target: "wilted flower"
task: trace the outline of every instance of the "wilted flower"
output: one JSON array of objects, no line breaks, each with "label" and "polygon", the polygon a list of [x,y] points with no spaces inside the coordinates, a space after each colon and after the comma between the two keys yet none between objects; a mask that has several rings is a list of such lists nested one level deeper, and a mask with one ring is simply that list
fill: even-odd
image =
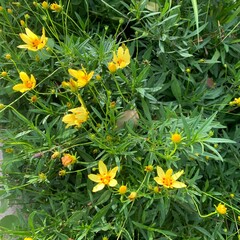
[{"label": "wilted flower", "polygon": [[64,167],[67,167],[74,164],[75,163],[77,159],[76,156],[69,154],[65,153],[61,159],[62,163]]},{"label": "wilted flower", "polygon": [[62,87],[66,88],[64,87],[71,88],[69,89],[73,92],[76,92],[78,90],[79,86],[78,87],[78,82],[73,80],[74,79],[70,78],[69,82],[63,81],[62,83]]},{"label": "wilted flower", "polygon": [[131,201],[135,200],[137,196],[137,192],[131,192],[129,196],[128,197],[129,200]]},{"label": "wilted flower", "polygon": [[71,126],[75,126],[80,127],[82,123],[87,121],[89,112],[87,110],[85,107],[81,106],[81,107],[74,108],[69,110],[71,113],[72,114],[67,114],[63,117],[62,121],[67,124],[66,128],[70,127]]},{"label": "wilted flower", "polygon": [[216,208],[216,211],[218,214],[225,215],[227,211],[227,209],[224,204],[220,203],[219,202],[218,206],[214,207]]},{"label": "wilted flower", "polygon": [[133,125],[137,125],[139,118],[138,112],[134,109],[135,110],[127,110],[120,114],[119,118],[118,118],[116,123],[117,127],[117,128],[121,128],[123,127],[125,123],[130,122],[134,123],[133,124]]},{"label": "wilted flower", "polygon": [[45,30],[46,29],[42,28],[42,35],[43,36],[39,37],[35,34],[28,28],[25,28],[26,34],[22,33],[19,34],[20,38],[27,44],[21,45],[19,45],[18,48],[24,48],[33,51],[37,51],[45,47],[46,44],[48,39],[45,36]]},{"label": "wilted flower", "polygon": [[99,174],[89,174],[88,177],[91,181],[98,183],[93,189],[92,191],[95,192],[102,190],[105,186],[106,185],[112,187],[116,186],[117,184],[117,180],[113,178],[115,178],[118,168],[118,167],[113,168],[113,169],[108,171],[107,167],[104,163],[104,162],[100,160],[98,164]]},{"label": "wilted flower", "polygon": [[85,68],[83,66],[81,70],[68,69],[69,74],[73,77],[77,79],[77,84],[79,88],[84,87],[91,79],[93,77],[94,71],[92,71],[89,73],[87,73]]},{"label": "wilted flower", "polygon": [[33,103],[37,102],[38,99],[36,95],[32,95],[34,96],[31,96],[30,101]]},{"label": "wilted flower", "polygon": [[25,72],[21,72],[19,73],[20,79],[21,79],[23,83],[15,85],[14,87],[13,85],[13,90],[18,91],[22,92],[21,93],[34,89],[36,85],[36,81],[33,75],[31,74],[30,78]]},{"label": "wilted flower", "polygon": [[172,169],[168,169],[165,173],[161,167],[157,166],[157,172],[158,176],[153,179],[160,185],[162,185],[167,188],[183,188],[187,186],[183,183],[178,181],[176,181],[184,172],[183,170],[176,173],[172,175],[173,171]]}]

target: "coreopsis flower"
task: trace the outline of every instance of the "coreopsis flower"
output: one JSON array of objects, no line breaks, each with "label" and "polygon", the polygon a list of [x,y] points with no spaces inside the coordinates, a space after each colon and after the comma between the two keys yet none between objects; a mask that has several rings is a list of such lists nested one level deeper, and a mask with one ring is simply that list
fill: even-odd
[{"label": "coreopsis flower", "polygon": [[32,95],[34,96],[31,96],[30,101],[33,103],[37,102],[38,98],[36,95]]},{"label": "coreopsis flower", "polygon": [[31,51],[37,51],[45,47],[46,44],[48,39],[45,35],[45,30],[46,29],[42,28],[42,35],[43,36],[39,37],[35,34],[28,28],[25,28],[26,34],[22,33],[19,34],[20,38],[27,44],[21,45],[19,45],[18,48],[23,48],[27,49]]},{"label": "coreopsis flower", "polygon": [[60,152],[59,151],[55,151],[51,156],[51,159],[55,159],[59,157],[60,156]]},{"label": "coreopsis flower", "polygon": [[60,170],[58,173],[59,176],[62,177],[66,175],[66,170]]},{"label": "coreopsis flower", "polygon": [[176,173],[172,175],[173,171],[172,169],[168,169],[165,173],[161,167],[157,166],[157,172],[158,176],[153,179],[160,185],[164,186],[166,188],[183,188],[187,186],[183,183],[176,180],[185,172],[183,170]]},{"label": "coreopsis flower", "polygon": [[118,188],[120,189],[118,190],[121,195],[125,194],[127,191],[127,186],[126,185],[122,185]]},{"label": "coreopsis flower", "polygon": [[69,154],[65,153],[61,159],[62,163],[64,167],[69,167],[69,166],[74,164],[75,163],[77,159],[76,156]]},{"label": "coreopsis flower", "polygon": [[105,186],[108,186],[113,187],[117,185],[117,180],[113,178],[115,178],[118,168],[119,167],[114,167],[114,168],[108,171],[107,167],[104,163],[104,162],[100,160],[98,164],[99,174],[89,174],[88,177],[91,181],[98,183],[93,189],[92,191],[95,192],[102,190]]},{"label": "coreopsis flower", "polygon": [[42,4],[42,8],[46,10],[49,8],[49,5],[47,1],[43,1]]},{"label": "coreopsis flower", "polygon": [[227,211],[227,209],[224,204],[220,203],[219,202],[218,206],[214,207],[216,208],[216,211],[218,214],[225,215]]},{"label": "coreopsis flower", "polygon": [[18,91],[22,92],[21,93],[34,89],[36,85],[36,81],[33,75],[31,73],[30,78],[25,72],[21,72],[19,73],[20,79],[21,79],[23,83],[15,85],[14,87],[13,85],[13,90]]},{"label": "coreopsis flower", "polygon": [[179,133],[175,133],[171,135],[171,139],[173,143],[180,143],[182,140],[182,138],[180,134]]},{"label": "coreopsis flower", "polygon": [[71,78],[70,78],[69,82],[63,81],[62,83],[62,87],[67,88],[71,88],[69,89],[73,92],[76,92],[78,90],[79,86],[78,87],[78,82],[76,81]]},{"label": "coreopsis flower", "polygon": [[117,55],[114,51],[113,56],[113,62],[116,66],[118,68],[124,68],[128,65],[130,64],[130,54],[128,48],[124,45],[122,45],[122,46],[118,48],[117,53]]},{"label": "coreopsis flower", "polygon": [[2,73],[1,71],[1,76],[4,77],[5,77],[9,74],[5,71],[3,71]]},{"label": "coreopsis flower", "polygon": [[46,174],[42,173],[41,172],[38,176],[38,180],[40,183],[43,182],[48,182]]},{"label": "coreopsis flower", "polygon": [[236,106],[240,107],[240,97],[238,98],[233,98],[235,99],[228,104],[231,106],[238,105]]},{"label": "coreopsis flower", "polygon": [[147,165],[149,166],[145,166],[144,171],[149,172],[153,171],[153,166],[151,165]]},{"label": "coreopsis flower", "polygon": [[23,239],[25,240],[32,240],[34,239],[30,237],[26,237],[26,238]]},{"label": "coreopsis flower", "polygon": [[82,123],[86,122],[88,118],[88,115],[89,113],[85,107],[81,106],[81,107],[74,108],[69,110],[71,113],[72,114],[68,114],[63,117],[62,121],[67,124],[66,128],[70,127],[71,126],[75,126],[80,127]]},{"label": "coreopsis flower", "polygon": [[137,196],[137,192],[131,192],[129,196],[128,197],[129,200],[131,201],[135,200]]},{"label": "coreopsis flower", "polygon": [[109,73],[113,73],[117,71],[117,65],[113,62],[109,62],[108,65],[108,70],[111,72]]},{"label": "coreopsis flower", "polygon": [[62,6],[58,4],[55,2],[54,4],[53,2],[50,6],[50,9],[53,11],[57,12],[61,12],[62,8]]},{"label": "coreopsis flower", "polygon": [[87,73],[85,68],[83,66],[81,70],[68,69],[69,74],[73,77],[77,79],[77,83],[79,88],[84,87],[91,79],[93,77],[94,71],[92,71],[89,73]]},{"label": "coreopsis flower", "polygon": [[12,58],[11,55],[12,54],[6,54],[5,57],[8,61],[9,60]]}]

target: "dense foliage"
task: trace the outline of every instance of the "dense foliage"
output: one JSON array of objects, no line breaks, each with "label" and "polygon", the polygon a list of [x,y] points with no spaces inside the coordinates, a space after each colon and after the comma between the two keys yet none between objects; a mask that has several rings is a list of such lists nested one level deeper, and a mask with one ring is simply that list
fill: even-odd
[{"label": "dense foliage", "polygon": [[239,191],[240,159],[240,129],[239,120],[240,94],[240,1],[229,0],[225,1],[131,0],[124,1],[114,0],[69,0],[57,2],[18,0],[20,1],[0,0],[0,67],[1,71],[0,90],[0,139],[3,155],[0,200],[2,213],[10,206],[17,206],[16,214],[8,215],[0,220],[0,238],[5,239],[63,240],[160,239],[182,239],[186,240],[209,239],[238,239],[240,235],[240,195]]}]

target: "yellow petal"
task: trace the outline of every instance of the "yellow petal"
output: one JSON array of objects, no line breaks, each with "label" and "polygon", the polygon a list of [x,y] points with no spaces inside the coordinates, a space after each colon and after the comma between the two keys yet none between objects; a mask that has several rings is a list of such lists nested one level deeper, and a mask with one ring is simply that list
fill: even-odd
[{"label": "yellow petal", "polygon": [[77,79],[79,78],[79,74],[80,74],[78,70],[70,69],[68,69],[69,74]]},{"label": "yellow petal", "polygon": [[23,82],[24,83],[29,81],[30,80],[28,76],[25,72],[20,72],[19,74],[20,78]]},{"label": "yellow petal", "polygon": [[162,168],[158,166],[157,167],[157,171],[158,177],[162,178],[163,176],[164,178],[165,174]]},{"label": "yellow petal", "polygon": [[24,84],[18,84],[14,86],[13,87],[14,92],[15,91],[19,91],[23,93],[24,92],[29,91],[29,88],[26,88]]},{"label": "yellow petal", "polygon": [[159,185],[163,185],[162,177],[154,177],[154,179]]},{"label": "yellow petal", "polygon": [[115,178],[116,174],[118,170],[118,167],[116,167],[114,168],[108,172],[108,174],[112,179]]},{"label": "yellow petal", "polygon": [[38,39],[38,36],[32,32],[29,28],[25,28],[26,34],[32,39]]},{"label": "yellow petal", "polygon": [[31,37],[30,39],[29,36],[25,35],[27,34],[21,33],[19,35],[22,40],[28,45],[32,43]]},{"label": "yellow petal", "polygon": [[187,185],[183,183],[178,181],[174,181],[172,185],[172,187],[177,188],[185,188],[186,186]]},{"label": "yellow petal", "polygon": [[107,167],[102,160],[100,160],[98,165],[99,167],[99,173],[102,175],[107,174]]},{"label": "yellow petal", "polygon": [[33,85],[32,86],[32,90],[36,85],[36,81],[35,77],[31,74],[31,78],[30,78]]},{"label": "yellow petal", "polygon": [[182,170],[172,175],[172,177],[175,181],[176,180],[184,173],[184,170]]},{"label": "yellow petal", "polygon": [[167,178],[171,178],[172,176],[173,170],[172,169],[168,169],[166,172],[165,177]]},{"label": "yellow petal", "polygon": [[95,182],[100,183],[101,181],[100,175],[93,174],[89,174],[88,177],[91,181]]},{"label": "yellow petal", "polygon": [[101,183],[97,184],[93,189],[92,192],[96,192],[101,190],[106,186],[104,185],[106,184]]},{"label": "yellow petal", "polygon": [[113,179],[111,179],[108,185],[112,187],[116,186],[118,184],[117,180]]}]

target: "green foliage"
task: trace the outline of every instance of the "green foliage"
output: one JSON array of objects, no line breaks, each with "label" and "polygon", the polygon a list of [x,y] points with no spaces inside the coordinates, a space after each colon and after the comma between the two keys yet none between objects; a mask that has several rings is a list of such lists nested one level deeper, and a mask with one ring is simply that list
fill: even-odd
[{"label": "green foliage", "polygon": [[[0,93],[0,133],[3,155],[0,200],[0,212],[4,213],[10,205],[22,206],[15,215],[8,215],[0,220],[0,238],[5,239],[23,239],[28,237],[37,240],[54,240],[87,239],[91,240],[122,239],[130,240],[141,239],[182,239],[186,240],[201,239],[238,239],[240,226],[239,193],[239,139],[240,133],[239,118],[240,37],[239,33],[240,1],[172,1],[168,0],[88,1],[61,1],[54,4],[21,0],[17,2],[0,0],[0,66],[1,70]],[[38,36],[43,36],[42,28],[46,30],[47,44],[37,51],[18,48],[24,40],[19,33],[25,33],[26,27]],[[26,85],[30,89],[22,92],[14,91],[13,87],[21,83],[19,72],[25,72],[29,77]],[[98,183],[90,180],[90,174],[101,179],[104,189],[93,192]],[[227,213],[217,211],[219,202],[227,208]],[[161,184],[156,179],[161,177],[159,166],[166,175]],[[100,165],[102,160],[109,171],[104,173]],[[118,189],[121,185],[128,187],[123,193]],[[116,176],[110,171],[118,166]],[[126,55],[128,49],[131,57],[129,63]],[[32,83],[31,73],[36,80],[36,86]],[[110,68],[110,62],[116,67],[115,71]],[[169,178],[170,168],[175,175]],[[116,185],[108,179],[117,179]],[[126,51],[120,58],[120,51]],[[39,39],[33,44],[40,45]],[[69,120],[72,125],[65,127]],[[78,74],[70,72],[78,69]]]}]

